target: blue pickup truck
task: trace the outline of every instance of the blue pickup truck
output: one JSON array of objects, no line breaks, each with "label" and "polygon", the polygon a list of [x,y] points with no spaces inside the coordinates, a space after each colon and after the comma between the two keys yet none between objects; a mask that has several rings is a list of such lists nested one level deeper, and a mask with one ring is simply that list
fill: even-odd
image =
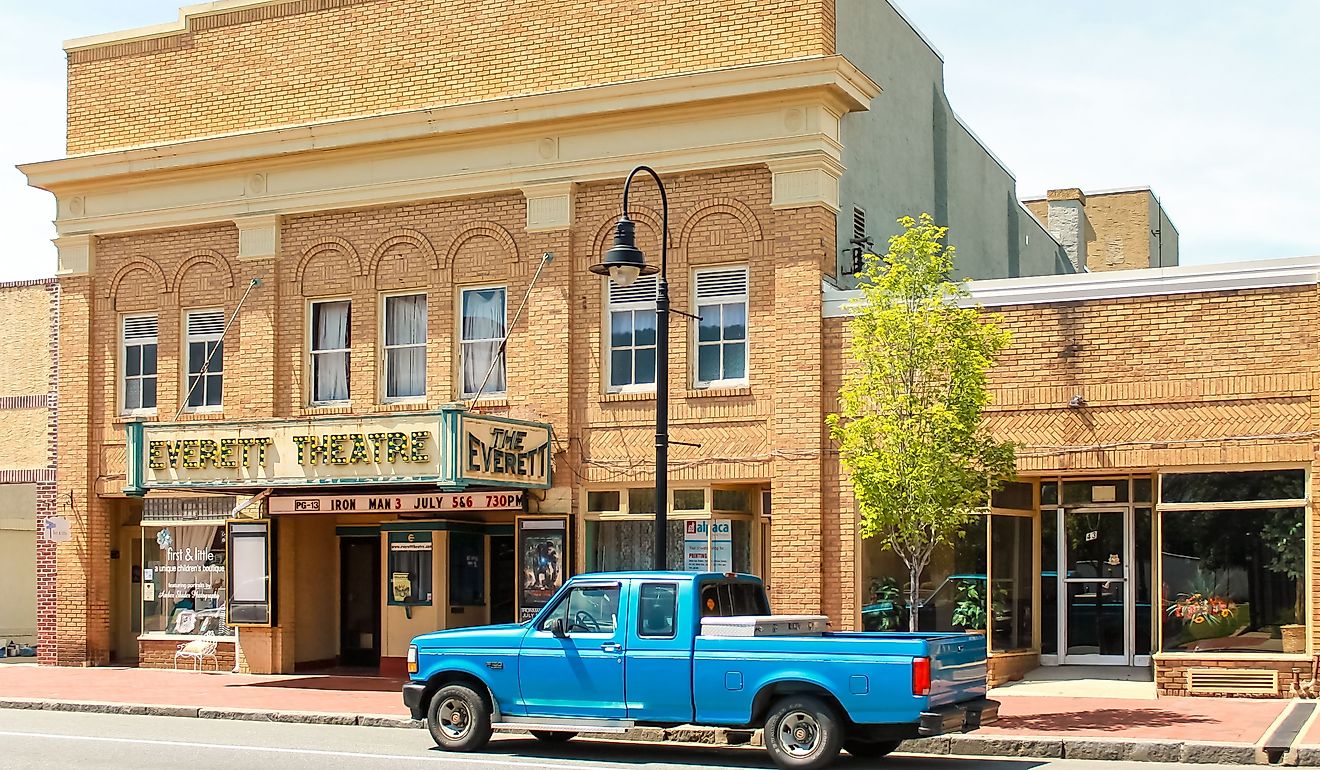
[{"label": "blue pickup truck", "polygon": [[525,623],[441,631],[415,637],[408,653],[410,680],[403,688],[403,699],[415,719],[425,719],[436,745],[451,751],[477,751],[486,745],[494,728],[523,730],[546,742],[566,741],[579,733],[622,733],[635,726],[695,725],[764,729],[764,743],[778,767],[811,770],[832,764],[842,748],[859,757],[884,757],[905,739],[973,730],[997,717],[998,703],[986,699],[986,642],[980,634],[826,633],[811,616],[772,616],[762,581],[751,576],[728,573],[637,572],[588,574],[571,578],[533,620]]}]

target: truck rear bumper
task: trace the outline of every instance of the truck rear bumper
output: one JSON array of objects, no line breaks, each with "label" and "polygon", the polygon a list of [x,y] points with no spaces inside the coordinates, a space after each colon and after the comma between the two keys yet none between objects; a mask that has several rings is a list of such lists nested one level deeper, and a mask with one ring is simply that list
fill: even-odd
[{"label": "truck rear bumper", "polygon": [[425,683],[409,682],[403,685],[402,694],[404,705],[408,708],[413,719],[420,720],[425,720],[428,705],[424,701],[426,687]]},{"label": "truck rear bumper", "polygon": [[921,714],[917,733],[922,737],[929,737],[953,733],[963,733],[975,730],[996,720],[1000,703],[989,699],[979,699],[942,707]]}]

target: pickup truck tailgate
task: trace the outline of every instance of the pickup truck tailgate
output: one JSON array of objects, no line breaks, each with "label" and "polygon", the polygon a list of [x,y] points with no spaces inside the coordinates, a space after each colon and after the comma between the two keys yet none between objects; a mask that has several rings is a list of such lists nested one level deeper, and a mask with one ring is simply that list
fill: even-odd
[{"label": "pickup truck tailgate", "polygon": [[986,696],[987,659],[986,636],[977,634],[964,635],[935,637],[928,640],[931,663],[931,690],[928,703],[933,706],[955,703]]}]

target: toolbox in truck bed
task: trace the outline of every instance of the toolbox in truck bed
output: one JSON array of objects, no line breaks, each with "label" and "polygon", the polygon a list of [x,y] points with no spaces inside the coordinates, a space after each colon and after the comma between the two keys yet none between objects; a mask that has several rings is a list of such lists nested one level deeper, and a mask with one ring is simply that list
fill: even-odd
[{"label": "toolbox in truck bed", "polygon": [[701,635],[711,637],[756,637],[818,635],[827,631],[828,619],[820,615],[767,615],[755,616],[706,617],[701,619]]}]

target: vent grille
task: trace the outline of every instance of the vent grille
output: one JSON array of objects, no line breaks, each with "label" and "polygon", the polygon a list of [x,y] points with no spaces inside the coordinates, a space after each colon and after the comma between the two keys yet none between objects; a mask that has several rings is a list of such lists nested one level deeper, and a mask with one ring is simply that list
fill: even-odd
[{"label": "vent grille", "polygon": [[696,273],[696,296],[697,300],[737,297],[747,295],[748,279],[748,271],[744,266],[739,268],[700,271]]},{"label": "vent grille", "polygon": [[630,303],[645,303],[654,306],[657,294],[658,280],[656,276],[638,277],[631,285],[624,287],[618,285],[606,278],[609,288],[609,304],[616,305]]},{"label": "vent grille", "polygon": [[158,322],[156,316],[137,316],[124,318],[124,341],[137,341],[157,338]]},{"label": "vent grille", "polygon": [[188,317],[188,336],[192,338],[219,335],[223,332],[225,324],[225,316],[222,310],[206,311],[189,312]]},{"label": "vent grille", "polygon": [[853,207],[853,240],[858,242],[866,239],[866,211],[858,207]]},{"label": "vent grille", "polygon": [[1274,695],[1278,694],[1278,672],[1274,670],[1206,668],[1192,668],[1187,670],[1188,694],[1251,694]]}]

